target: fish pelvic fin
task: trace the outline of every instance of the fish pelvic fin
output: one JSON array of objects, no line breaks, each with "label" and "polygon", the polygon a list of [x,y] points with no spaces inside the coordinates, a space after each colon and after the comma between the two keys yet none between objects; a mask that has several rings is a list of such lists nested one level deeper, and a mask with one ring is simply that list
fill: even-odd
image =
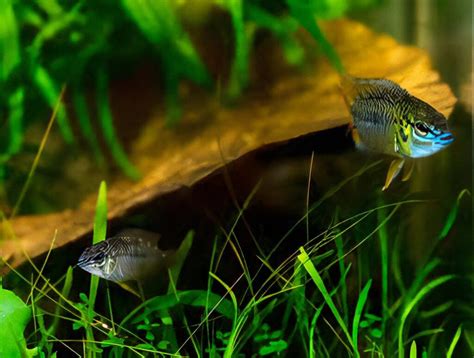
[{"label": "fish pelvic fin", "polygon": [[405,158],[397,158],[392,161],[388,170],[384,186],[383,185],[382,191],[385,191],[389,187],[392,182],[399,174],[403,167],[405,162]]},{"label": "fish pelvic fin", "polygon": [[416,162],[412,159],[406,159],[405,166],[404,164],[402,180],[404,183],[410,179],[414,169],[415,163]]},{"label": "fish pelvic fin", "polygon": [[133,283],[128,281],[126,282],[116,282],[121,288],[138,297],[142,299],[143,299],[143,296],[141,292],[138,291],[140,291],[139,287],[134,287]]}]

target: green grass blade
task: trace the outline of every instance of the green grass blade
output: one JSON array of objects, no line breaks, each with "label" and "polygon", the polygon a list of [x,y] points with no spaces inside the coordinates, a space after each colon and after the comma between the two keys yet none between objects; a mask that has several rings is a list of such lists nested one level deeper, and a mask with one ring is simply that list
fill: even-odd
[{"label": "green grass blade", "polygon": [[454,350],[460,338],[462,331],[462,325],[460,325],[456,331],[456,332],[453,338],[446,355],[446,358],[450,358],[453,356]]},{"label": "green grass blade", "polygon": [[23,123],[24,101],[24,94],[25,92],[23,87],[20,87],[11,94],[8,99],[8,105],[9,113],[8,117],[9,131],[9,142],[6,151],[7,157],[17,153],[21,148],[23,140]]},{"label": "green grass blade", "polygon": [[363,310],[368,298],[368,294],[373,280],[369,280],[362,290],[359,296],[356,306],[353,320],[352,331],[352,339],[354,350],[358,353],[358,341],[359,325],[362,313]]},{"label": "green grass blade", "polygon": [[411,341],[415,340],[422,337],[430,336],[444,332],[444,329],[440,328],[435,328],[433,329],[429,329],[419,332],[413,336],[408,339],[408,342]]},{"label": "green grass blade", "polygon": [[[352,345],[352,340],[346,325],[344,321],[336,307],[331,297],[331,296],[326,288],[322,279],[303,247],[300,247],[300,252],[301,252],[298,256],[298,258],[302,264],[313,280],[317,287],[321,293],[325,301],[335,317],[338,323],[345,335],[348,340],[348,342]],[[352,346],[354,352],[358,357],[358,354]]]},{"label": "green grass blade", "polygon": [[415,279],[407,292],[405,296],[407,301],[411,300],[419,291],[423,283],[430,274],[441,263],[441,259],[435,258],[427,263],[416,275]]},{"label": "green grass blade", "polygon": [[187,234],[185,238],[176,252],[175,257],[175,261],[174,265],[170,269],[170,277],[172,281],[168,288],[168,294],[175,292],[175,289],[173,289],[177,284],[181,270],[187,257],[192,245],[194,236],[194,231],[190,230]]},{"label": "green grass blade", "polygon": [[413,340],[410,348],[410,358],[417,358],[417,347],[416,342],[417,341]]},{"label": "green grass blade", "polygon": [[[291,311],[289,311],[282,327],[284,331],[288,325],[290,317],[289,313],[292,311],[296,314],[296,326],[304,342],[304,337],[309,336],[311,340],[311,336],[308,331],[309,327],[309,322],[308,313],[306,305],[305,291],[306,287],[304,283],[306,271],[302,270],[302,263],[295,259],[294,266],[294,271],[291,283],[291,285],[296,288],[289,292],[288,304],[291,308]],[[302,347],[306,351],[306,347]]]},{"label": "green grass blade", "polygon": [[88,109],[86,98],[82,90],[78,88],[74,88],[72,96],[73,101],[75,110],[79,124],[81,130],[83,135],[87,141],[93,152],[95,159],[100,165],[104,165],[105,161],[101,151],[97,137],[92,126],[91,121],[89,114]]},{"label": "green grass blade", "polygon": [[58,303],[55,309],[55,312],[53,320],[50,326],[47,331],[47,336],[55,336],[59,323],[62,307],[64,307],[64,298],[68,299],[71,290],[73,277],[73,271],[72,267],[68,267],[65,280],[63,287],[61,291],[61,295]]},{"label": "green grass blade", "polygon": [[122,0],[122,5],[124,9],[149,41],[155,45],[161,58],[164,67],[163,72],[165,76],[167,123],[169,125],[174,125],[181,115],[181,106],[179,100],[178,85],[181,77],[186,77],[199,84],[206,87],[210,87],[212,82],[207,70],[201,61],[188,35],[182,28],[175,13],[173,1],[169,0],[163,0],[159,1],[147,0],[140,1],[136,0]]},{"label": "green grass blade", "polygon": [[0,81],[2,82],[6,81],[12,71],[20,62],[20,49],[19,30],[13,8],[12,0],[0,0],[0,23],[2,24],[0,27]]},{"label": "green grass blade", "polygon": [[339,56],[318,25],[315,18],[314,2],[312,1],[308,4],[304,4],[298,0],[287,0],[291,13],[300,23],[313,37],[319,44],[324,54],[328,59],[333,67],[337,70],[339,74],[343,74],[346,72],[342,62]]},{"label": "green grass blade", "polygon": [[[60,92],[57,88],[57,86],[53,79],[49,74],[46,69],[38,65],[33,68],[32,73],[32,78],[38,89],[46,101],[52,108],[54,107],[58,97],[60,96]],[[66,143],[70,144],[74,143],[74,136],[71,128],[69,124],[69,121],[66,110],[63,104],[61,103],[58,109],[57,114],[57,122],[61,133]]]},{"label": "green grass blade", "polygon": [[469,348],[471,352],[474,352],[474,335],[472,331],[468,330],[465,329],[464,332],[463,336],[464,340]]},{"label": "green grass blade", "polygon": [[[93,230],[93,240],[92,244],[94,245],[106,239],[107,221],[107,187],[105,181],[102,181],[100,185],[96,206],[96,210],[95,214]],[[91,275],[91,280],[89,294],[89,312],[92,317],[93,311],[96,298],[99,277],[95,275]]]},{"label": "green grass blade", "polygon": [[[381,272],[382,294],[382,323],[381,327],[382,333],[385,337],[385,328],[389,313],[388,308],[388,267],[389,263],[388,254],[388,238],[387,225],[382,225],[386,216],[386,211],[381,209],[377,211],[377,218],[379,225],[378,236],[379,236],[381,259]],[[378,206],[383,206],[382,200],[378,200]]]},{"label": "green grass blade", "polygon": [[40,145],[28,174],[26,181],[22,188],[18,198],[12,211],[10,217],[11,220],[18,212],[24,199],[32,180],[44,149],[52,127],[62,103],[62,99],[64,94],[65,88],[63,87],[57,99],[55,104],[45,132],[43,135]]},{"label": "green grass blade", "polygon": [[278,17],[257,6],[247,3],[245,5],[246,17],[250,20],[254,22],[260,27],[265,28],[273,32],[280,42],[283,51],[287,62],[292,65],[301,65],[304,59],[304,50],[293,35],[299,29],[298,22],[290,16],[284,17],[278,16]]},{"label": "green grass blade", "polygon": [[[194,235],[194,231],[189,231],[185,238],[176,252],[173,266],[168,270],[169,278],[169,283],[167,291],[168,294],[174,294],[178,300],[178,292],[176,287],[182,267],[185,261],[191,247]],[[161,323],[162,321],[165,334],[166,340],[170,341],[173,347],[178,347],[176,335],[173,326],[174,326],[172,317],[168,309],[163,309],[160,313]],[[185,321],[186,319],[183,312],[182,316]],[[195,340],[192,338],[193,345],[195,345]],[[187,329],[189,329],[188,325],[186,324]]]},{"label": "green grass blade", "polygon": [[238,315],[238,304],[236,296],[231,287],[226,284],[225,282],[212,272],[208,272],[210,276],[217,281],[225,288],[227,292],[230,296],[233,304],[234,310],[234,315],[232,323],[231,335],[230,335],[228,344],[224,353],[224,357],[232,357],[237,340],[237,336],[239,332],[237,319]]},{"label": "green grass blade", "polygon": [[405,283],[404,283],[401,270],[400,258],[400,254],[402,253],[401,247],[401,242],[400,233],[398,233],[393,244],[391,252],[392,252],[391,257],[391,273],[394,281],[397,287],[401,293],[401,296],[404,296],[406,291]]},{"label": "green grass blade", "polygon": [[402,313],[400,322],[398,330],[398,352],[399,358],[404,358],[404,346],[403,342],[404,338],[404,328],[406,320],[413,309],[424,297],[434,289],[439,286],[454,278],[454,275],[446,275],[438,278],[430,282],[420,289],[413,299],[406,303]]},{"label": "green grass blade", "polygon": [[[106,184],[103,180],[100,185],[96,206],[93,234],[93,244],[96,244],[106,239],[107,217],[107,189]],[[94,341],[94,337],[91,325],[95,315],[94,308],[96,299],[99,280],[99,276],[91,275],[91,278],[89,291],[87,315],[87,321],[85,322],[86,331],[86,335],[90,352],[94,355],[97,350]]]},{"label": "green grass blade", "polygon": [[445,223],[438,237],[439,240],[446,238],[454,224],[458,214],[460,203],[464,196],[468,195],[471,196],[470,190],[464,189],[459,194],[455,203],[449,213]]},{"label": "green grass blade", "polygon": [[97,202],[96,205],[96,209],[94,221],[93,234],[93,244],[96,244],[106,239],[107,221],[107,186],[105,181],[102,181],[100,184]]},{"label": "green grass blade", "polygon": [[[344,259],[344,252],[342,236],[337,228],[336,233],[335,243],[337,251],[337,255],[339,259],[339,269],[341,277],[343,276],[345,271],[346,271]],[[344,320],[348,325],[348,321],[349,313],[347,299],[347,286],[344,280],[341,284],[341,299],[343,308],[344,316]]]},{"label": "green grass blade", "polygon": [[242,88],[248,83],[248,59],[249,55],[247,35],[244,22],[243,7],[243,0],[225,0],[224,2],[231,16],[235,42],[234,51],[234,58],[232,62],[229,83],[228,94],[231,100],[236,98],[241,94]]},{"label": "green grass blade", "polygon": [[421,318],[426,319],[431,318],[434,316],[441,314],[445,312],[453,306],[454,302],[455,301],[452,300],[445,302],[431,309],[425,311],[421,311],[419,315],[420,317]]},{"label": "green grass blade", "polygon": [[125,174],[134,180],[138,180],[141,176],[139,172],[128,159],[126,154],[121,145],[116,135],[113,122],[113,118],[110,107],[108,96],[108,86],[106,74],[104,70],[100,70],[98,73],[97,86],[97,93],[96,93],[99,117],[100,124],[102,128],[105,139],[113,157],[118,166],[122,169]]},{"label": "green grass blade", "polygon": [[316,357],[316,353],[314,347],[315,343],[314,341],[317,321],[321,313],[324,306],[320,306],[316,311],[311,321],[309,339],[309,356],[310,358],[314,358]]}]

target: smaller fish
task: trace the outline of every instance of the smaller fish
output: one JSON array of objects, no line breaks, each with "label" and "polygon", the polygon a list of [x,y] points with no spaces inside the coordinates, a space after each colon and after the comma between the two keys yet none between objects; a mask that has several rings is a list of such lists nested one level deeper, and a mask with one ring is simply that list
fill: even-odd
[{"label": "smaller fish", "polygon": [[[373,78],[369,79],[352,77],[347,75],[342,78],[341,87],[345,101],[353,119],[352,132],[354,140],[358,147],[381,153],[387,154],[397,157],[392,163],[389,170],[384,188],[388,187],[393,179],[399,174],[407,159],[424,157],[429,156],[445,148],[454,141],[454,137],[448,129],[446,118],[432,106],[414,96],[394,82],[386,79]],[[407,180],[411,174],[413,163],[407,165],[403,180]]]},{"label": "smaller fish", "polygon": [[90,273],[105,279],[119,283],[130,281],[140,281],[146,278],[151,274],[170,264],[175,251],[163,251],[158,246],[160,235],[140,229],[126,229],[115,236],[107,239],[99,243],[85,249],[78,261],[78,266]]}]

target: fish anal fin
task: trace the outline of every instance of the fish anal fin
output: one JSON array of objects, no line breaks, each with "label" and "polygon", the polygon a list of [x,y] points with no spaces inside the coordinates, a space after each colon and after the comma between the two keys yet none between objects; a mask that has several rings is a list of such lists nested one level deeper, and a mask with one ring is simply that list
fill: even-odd
[{"label": "fish anal fin", "polygon": [[384,186],[383,185],[382,191],[384,191],[389,187],[392,182],[399,174],[404,165],[405,161],[403,158],[397,158],[392,161],[388,170]]}]

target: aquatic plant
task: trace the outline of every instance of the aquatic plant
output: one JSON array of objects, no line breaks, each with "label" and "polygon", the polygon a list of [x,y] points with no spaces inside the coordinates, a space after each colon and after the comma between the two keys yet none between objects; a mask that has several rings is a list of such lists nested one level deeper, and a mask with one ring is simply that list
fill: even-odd
[{"label": "aquatic plant", "polygon": [[[216,81],[227,83],[226,96],[237,99],[249,82],[248,64],[254,36],[259,29],[268,29],[279,39],[288,62],[294,64],[303,63],[303,51],[294,35],[298,28],[298,22],[307,27],[326,51],[332,48],[320,33],[316,33],[312,30],[316,23],[309,23],[311,17],[332,18],[340,16],[350,8],[376,3],[378,0],[364,1],[348,0],[302,1],[298,0],[271,2],[252,0],[211,0],[202,2],[201,6],[209,9],[213,6],[220,7],[230,14],[233,29],[234,49],[229,78],[212,78],[183,23],[180,11],[187,6],[199,6],[174,0],[152,1],[123,0],[119,3],[107,1],[94,2],[32,1],[2,0],[0,4],[0,21],[2,25],[0,36],[0,115],[6,121],[0,134],[0,181],[6,177],[6,167],[11,157],[21,150],[25,132],[32,123],[41,119],[46,107],[53,107],[63,86],[67,85],[67,97],[72,99],[72,109],[63,104],[58,108],[57,122],[64,141],[70,145],[77,144],[79,137],[70,118],[76,118],[79,130],[99,164],[105,162],[98,138],[102,134],[113,158],[126,175],[133,179],[139,179],[139,172],[128,159],[115,133],[108,95],[109,79],[131,72],[143,58],[150,58],[162,67],[167,125],[177,124],[182,112],[178,91],[181,80],[191,81],[207,89],[215,87]],[[96,111],[89,107],[86,96],[95,92]],[[97,133],[92,122],[96,112],[101,133]],[[339,67],[337,58],[333,56],[334,64]]]},{"label": "aquatic plant", "polygon": [[[98,277],[92,276],[88,295],[81,287],[79,297],[71,297],[71,288],[74,284],[72,267],[57,282],[51,282],[43,273],[48,257],[40,269],[32,263],[35,273],[31,281],[15,271],[11,273],[30,287],[29,307],[5,288],[0,291],[22,306],[20,311],[11,310],[12,319],[27,312],[33,317],[34,325],[29,325],[26,342],[13,348],[15,352],[36,346],[31,352],[52,355],[62,346],[78,354],[76,343],[84,342],[85,355],[107,354],[113,356],[126,354],[203,355],[230,357],[240,353],[258,352],[261,356],[295,351],[310,357],[343,354],[379,356],[414,356],[414,351],[423,349],[423,357],[445,352],[451,357],[464,333],[461,325],[452,330],[436,324],[438,315],[450,318],[450,303],[437,300],[425,301],[442,287],[462,278],[449,274],[437,275],[440,260],[429,252],[425,263],[401,288],[396,277],[404,270],[397,258],[402,254],[400,246],[391,248],[389,255],[386,245],[394,245],[386,228],[403,206],[424,205],[423,200],[407,200],[393,203],[380,202],[378,206],[342,220],[335,217],[330,226],[321,233],[307,238],[307,244],[278,264],[272,257],[274,250],[259,257],[261,265],[255,272],[246,266],[247,258],[234,229],[244,217],[248,204],[241,208],[228,229],[217,235],[210,263],[207,289],[180,289],[178,276],[190,245],[183,252],[177,273],[172,273],[167,293],[146,300],[124,315],[117,311],[121,299],[110,295],[108,285],[99,289],[106,294],[98,296]],[[98,196],[94,232],[94,241],[105,238],[106,212],[106,188],[102,183]],[[233,253],[242,273],[232,282],[228,283],[219,274],[222,264],[222,256],[226,250]],[[317,209],[346,184],[340,183],[331,194],[310,205],[305,215],[292,227],[279,244],[299,225],[304,226],[308,218],[312,221]],[[348,287],[358,275],[362,278],[355,294],[356,306],[348,305]],[[457,200],[442,229],[451,228],[460,206]],[[348,255],[355,250],[361,256],[373,258],[355,266]],[[70,327],[85,332],[85,340],[71,338]],[[331,283],[331,268],[338,264],[340,274],[337,282]],[[22,320],[22,328],[11,332],[20,340],[28,321]],[[96,311],[94,303],[99,299],[109,312]],[[0,311],[8,311],[9,299],[0,302]],[[381,297],[373,292],[374,286],[383,286]],[[375,260],[371,251],[378,247],[379,259]],[[326,249],[338,240],[337,251]],[[347,238],[357,233],[364,235],[353,240]],[[251,193],[246,203],[254,199]],[[377,275],[381,264],[382,275]],[[52,303],[53,311],[46,307]],[[60,326],[68,329],[59,331]]]}]

